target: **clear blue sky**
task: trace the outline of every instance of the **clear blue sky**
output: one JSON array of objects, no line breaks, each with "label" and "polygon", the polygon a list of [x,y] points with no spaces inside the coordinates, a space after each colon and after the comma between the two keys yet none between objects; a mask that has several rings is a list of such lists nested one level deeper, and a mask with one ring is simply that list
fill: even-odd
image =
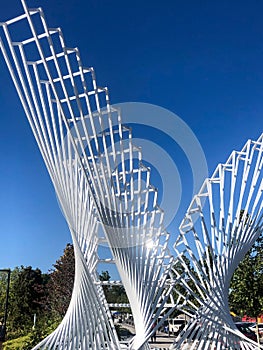
[{"label": "clear blue sky", "polygon": [[[78,46],[85,66],[94,66],[99,86],[108,86],[112,104],[131,101],[151,103],[166,108],[179,115],[189,126],[198,138],[206,155],[210,175],[218,162],[225,160],[232,149],[240,149],[248,138],[256,139],[262,132],[263,92],[263,2],[258,0],[244,1],[200,1],[110,0],[29,0],[28,6],[43,8],[50,27],[60,26],[69,47]],[[0,151],[1,155],[0,172],[1,199],[0,204],[1,239],[0,248],[0,268],[28,265],[47,271],[61,254],[67,242],[71,241],[69,232],[56,200],[53,188],[3,60],[1,56],[0,61]],[[22,12],[20,0],[8,0],[0,5],[0,22]]]}]

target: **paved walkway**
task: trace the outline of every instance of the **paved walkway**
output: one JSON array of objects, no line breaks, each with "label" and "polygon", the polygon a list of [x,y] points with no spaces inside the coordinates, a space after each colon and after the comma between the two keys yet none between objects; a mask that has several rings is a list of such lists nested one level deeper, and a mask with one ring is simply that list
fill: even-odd
[{"label": "paved walkway", "polygon": [[[169,338],[168,334],[167,334],[157,331],[156,336],[156,341],[154,342],[149,341],[150,347],[153,349],[168,349],[174,341],[175,337],[174,336],[170,336]],[[124,323],[119,325],[121,325],[121,327],[129,329],[131,333],[135,334],[135,327],[129,324]]]},{"label": "paved walkway", "polygon": [[156,337],[156,342],[149,342],[151,348],[154,349],[168,349],[174,341],[175,338],[171,336],[170,337],[166,334],[165,333],[157,332]]},{"label": "paved walkway", "polygon": [[[156,342],[153,342],[149,341],[149,342],[151,349],[163,349],[168,350],[170,346],[171,346],[175,339],[175,337],[173,336],[169,336],[166,334],[161,332],[157,332],[156,337]],[[134,326],[124,323],[125,324],[121,324],[120,323],[121,327],[129,329],[131,333],[135,334],[135,330]],[[191,344],[185,344],[182,349],[184,350],[188,350],[191,348]],[[262,346],[263,343],[261,342],[260,342]]]}]

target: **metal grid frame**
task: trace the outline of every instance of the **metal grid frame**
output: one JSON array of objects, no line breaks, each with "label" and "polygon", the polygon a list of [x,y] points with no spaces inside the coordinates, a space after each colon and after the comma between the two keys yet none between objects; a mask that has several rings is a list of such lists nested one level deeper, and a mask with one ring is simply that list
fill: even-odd
[{"label": "metal grid frame", "polygon": [[[46,22],[42,9],[28,9],[24,0],[22,0],[24,14],[0,24],[2,31],[0,46],[27,117],[52,181],[62,209],[69,226],[74,244],[76,260],[76,275],[71,304],[63,321],[57,330],[35,348],[58,348],[69,349],[90,346],[94,349],[108,348],[119,349],[120,347],[103,291],[96,272],[98,261],[97,249],[99,244],[98,225],[102,225],[116,265],[127,294],[134,317],[136,335],[131,346],[135,349],[148,348],[147,341],[154,330],[152,326],[161,314],[164,319],[172,312],[172,308],[165,307],[172,288],[170,274],[174,259],[169,253],[167,248],[169,236],[163,226],[163,212],[158,206],[158,192],[150,183],[150,169],[143,165],[141,150],[132,144],[132,133],[130,129],[122,125],[120,111],[114,109],[110,106],[108,90],[97,86],[93,68],[83,68],[78,49],[66,47],[61,28],[49,29]],[[24,26],[24,31],[16,29],[17,24]]]}]

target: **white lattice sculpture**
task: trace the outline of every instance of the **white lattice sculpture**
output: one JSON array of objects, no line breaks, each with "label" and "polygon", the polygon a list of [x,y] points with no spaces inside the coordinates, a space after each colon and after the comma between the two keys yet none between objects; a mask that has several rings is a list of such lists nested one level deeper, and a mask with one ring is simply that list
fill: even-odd
[{"label": "white lattice sculpture", "polygon": [[71,302],[65,318],[57,330],[35,348],[62,349],[119,349],[120,345],[112,321],[108,306],[96,271],[98,260],[97,251],[99,242],[98,225],[102,226],[128,297],[133,314],[136,334],[131,345],[133,349],[149,348],[147,340],[154,330],[152,326],[159,316],[168,316],[172,309],[165,314],[165,305],[172,288],[172,283],[166,283],[172,267],[173,257],[167,253],[168,235],[163,227],[163,213],[157,204],[157,191],[150,183],[150,170],[143,165],[141,151],[132,144],[131,130],[122,125],[119,111],[115,110],[110,106],[107,89],[97,86],[93,69],[82,66],[78,49],[66,48],[61,29],[48,29],[42,9],[28,9],[23,0],[24,14],[1,24],[1,49],[54,186],[60,203],[71,232],[75,249],[76,265],[75,283]]},{"label": "white lattice sculpture", "polygon": [[[42,9],[29,9],[22,0],[24,11],[22,15],[1,24],[0,46],[35,137],[51,178],[62,209],[70,229],[74,245],[76,265],[75,283],[70,306],[60,326],[33,349],[117,349],[121,348],[97,272],[100,237],[98,229],[101,225],[127,294],[134,317],[136,335],[130,345],[130,349],[150,349],[147,340],[159,326],[152,327],[161,315],[163,321],[175,307],[194,319],[180,334],[172,348],[205,349],[257,349],[256,345],[237,331],[230,317],[227,300],[229,284],[235,268],[262,230],[262,136],[255,142],[249,141],[242,151],[233,153],[225,164],[219,165],[212,177],[206,180],[200,191],[194,198],[180,227],[180,234],[174,246],[176,259],[169,254],[167,248],[169,237],[163,226],[163,212],[158,206],[158,193],[150,182],[150,170],[143,165],[141,150],[132,144],[132,130],[122,125],[120,112],[110,106],[107,88],[98,88],[93,68],[83,68],[78,49],[66,48],[61,29],[48,29]],[[172,298],[173,304],[167,305],[168,298]]]},{"label": "white lattice sculpture", "polygon": [[228,304],[228,295],[231,278],[239,263],[263,230],[263,135],[256,141],[248,141],[241,151],[234,151],[225,164],[219,164],[211,178],[205,181],[200,191],[193,199],[185,217],[181,224],[179,237],[174,246],[175,250],[184,272],[181,284],[188,293],[183,293],[185,300],[184,311],[193,319],[179,336],[172,349],[186,348],[191,349],[259,349],[258,345],[237,330],[230,315]]}]

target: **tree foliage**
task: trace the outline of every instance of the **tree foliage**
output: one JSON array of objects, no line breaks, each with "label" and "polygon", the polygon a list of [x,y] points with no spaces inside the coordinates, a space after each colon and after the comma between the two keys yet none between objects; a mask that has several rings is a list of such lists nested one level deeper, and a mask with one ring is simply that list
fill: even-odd
[{"label": "tree foliage", "polygon": [[[180,276],[183,281],[184,279],[187,283],[187,287],[192,291],[189,293],[188,289],[183,285],[181,281],[177,283],[174,287],[173,292],[173,296],[175,300],[181,295],[185,296],[189,300],[194,304],[199,305],[199,301],[198,303],[193,295],[194,294],[200,296],[200,294],[196,286],[195,279],[197,280],[199,279],[197,274],[194,268],[191,264],[190,259],[185,255],[183,255],[182,258],[184,261],[184,263],[177,261],[176,265],[174,265],[174,270],[176,270],[176,274]],[[178,310],[174,310],[171,316],[171,317],[175,317],[182,312]],[[185,267],[186,264],[187,270]]]},{"label": "tree foliage", "polygon": [[50,291],[49,295],[49,299],[50,310],[53,312],[54,316],[57,316],[61,318],[64,316],[68,308],[71,298],[74,283],[75,267],[74,249],[72,244],[67,244],[66,248],[64,249],[64,253],[56,262],[53,266],[53,268],[50,272],[50,281],[48,286]]},{"label": "tree foliage", "polygon": [[256,317],[263,314],[263,243],[263,235],[261,235],[253,246],[246,255],[242,262],[240,263],[233,276],[230,284],[229,305],[231,310],[241,316],[245,314],[254,317]]},{"label": "tree foliage", "polygon": [[[45,317],[46,313],[46,295],[47,291],[46,287],[49,279],[48,275],[44,274],[43,275],[39,269],[34,269],[30,266],[26,267],[22,266],[20,267],[16,267],[11,273],[8,311],[7,324],[7,329],[9,337],[12,336],[16,336],[20,334],[25,334],[32,329],[34,321],[34,315],[39,321]],[[2,321],[5,309],[6,287],[6,276],[1,274],[0,283],[0,315]]]},{"label": "tree foliage", "polygon": [[25,329],[33,325],[34,315],[41,316],[44,310],[45,288],[45,284],[46,280],[44,276],[38,268],[34,270],[31,266],[27,267],[22,266],[19,270],[12,274],[11,279],[12,292],[10,296],[10,311],[12,326],[14,328],[25,327]]},{"label": "tree foliage", "polygon": [[[68,244],[65,249],[63,254],[55,263],[52,270],[47,274],[42,274],[39,269],[34,269],[30,266],[26,267],[16,267],[11,273],[7,326],[7,335],[8,339],[14,338],[21,335],[30,335],[28,339],[31,347],[54,330],[65,314],[70,301],[74,282],[74,250],[72,245]],[[3,320],[5,306],[6,288],[6,274],[0,274],[0,321]],[[33,330],[34,320],[34,316],[36,320],[36,324]]]},{"label": "tree foliage", "polygon": [[5,272],[1,272],[0,275],[0,322],[3,323],[5,311],[6,298],[7,288],[7,273]]},{"label": "tree foliage", "polygon": [[[124,288],[122,285],[103,285],[103,288],[106,299],[108,303],[125,304],[129,302]],[[101,281],[110,281],[111,276],[110,275],[108,271],[101,271],[99,277]]]}]

